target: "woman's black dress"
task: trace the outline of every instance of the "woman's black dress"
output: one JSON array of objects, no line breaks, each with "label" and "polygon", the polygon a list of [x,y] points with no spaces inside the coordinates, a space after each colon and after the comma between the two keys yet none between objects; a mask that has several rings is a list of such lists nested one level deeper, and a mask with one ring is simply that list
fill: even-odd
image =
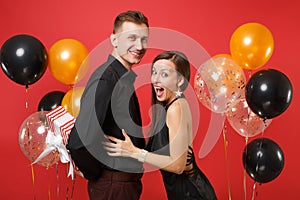
[{"label": "woman's black dress", "polygon": [[[171,200],[216,200],[217,198],[214,189],[205,175],[199,168],[196,163],[192,147],[189,146],[189,148],[186,165],[192,165],[188,167],[191,170],[185,171],[181,174],[178,174],[161,170],[160,170],[162,175],[168,199]],[[166,112],[168,108],[176,99],[169,104],[165,107],[165,111],[160,121],[159,129],[149,140],[147,147],[148,151],[163,155],[170,155],[169,150],[169,131],[165,121],[166,119]]]}]

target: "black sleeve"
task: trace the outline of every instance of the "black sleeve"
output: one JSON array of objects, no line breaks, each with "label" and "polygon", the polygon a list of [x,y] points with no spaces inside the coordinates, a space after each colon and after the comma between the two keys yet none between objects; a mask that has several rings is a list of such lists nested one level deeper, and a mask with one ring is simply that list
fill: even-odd
[{"label": "black sleeve", "polygon": [[100,127],[103,127],[103,124],[106,117],[107,112],[109,108],[110,105],[111,107],[111,98],[114,87],[116,82],[117,82],[117,78],[112,74],[108,72],[106,72],[98,82],[95,97],[95,109],[97,117]]},{"label": "black sleeve", "polygon": [[[110,101],[111,95],[113,88],[114,78],[108,73],[104,73],[102,77],[91,80],[85,89],[81,99],[81,103],[80,112],[76,120],[75,125],[72,130],[68,142],[67,147],[75,164],[83,174],[86,179],[91,180],[96,180],[100,175],[103,164],[95,157],[92,155],[97,155],[101,148],[99,139],[101,139],[101,135],[99,127],[102,127],[108,109],[110,105]],[[94,111],[97,114],[93,114]],[[96,150],[92,153],[90,152]]]}]

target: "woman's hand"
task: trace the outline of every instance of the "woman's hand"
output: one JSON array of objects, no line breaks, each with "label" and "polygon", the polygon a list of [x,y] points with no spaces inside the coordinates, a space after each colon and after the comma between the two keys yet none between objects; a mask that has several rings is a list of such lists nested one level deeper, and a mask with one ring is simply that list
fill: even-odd
[{"label": "woman's hand", "polygon": [[139,154],[141,150],[133,145],[133,144],[130,138],[127,134],[124,129],[122,129],[122,133],[125,138],[125,140],[121,140],[111,136],[105,135],[105,137],[111,141],[107,142],[103,142],[104,148],[105,149],[107,150],[107,154],[111,156],[115,156],[130,157],[134,158],[136,157],[135,155]]}]

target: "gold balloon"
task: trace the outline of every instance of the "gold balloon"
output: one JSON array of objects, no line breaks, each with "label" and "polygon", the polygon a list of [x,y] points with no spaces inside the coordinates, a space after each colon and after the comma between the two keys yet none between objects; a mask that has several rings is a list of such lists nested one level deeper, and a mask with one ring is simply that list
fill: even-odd
[{"label": "gold balloon", "polygon": [[59,81],[67,85],[73,85],[81,79],[84,75],[86,71],[88,64],[88,51],[86,47],[80,42],[74,39],[62,39],[53,44],[50,49],[48,54],[49,58],[49,63],[48,67],[53,76]]},{"label": "gold balloon", "polygon": [[223,53],[221,54],[217,54],[212,57],[212,59],[223,57],[223,58],[232,59],[232,56],[229,54]]},{"label": "gold balloon", "polygon": [[264,65],[270,58],[273,52],[274,46],[274,42],[272,34],[264,25],[257,23],[246,23],[237,28],[232,35],[230,41],[230,50],[232,58],[243,68],[249,70],[253,70],[258,68]]},{"label": "gold balloon", "polygon": [[77,87],[69,90],[64,96],[61,104],[63,108],[67,111],[73,116],[76,118],[78,116],[80,109],[80,103],[81,97],[84,91],[84,87]]}]

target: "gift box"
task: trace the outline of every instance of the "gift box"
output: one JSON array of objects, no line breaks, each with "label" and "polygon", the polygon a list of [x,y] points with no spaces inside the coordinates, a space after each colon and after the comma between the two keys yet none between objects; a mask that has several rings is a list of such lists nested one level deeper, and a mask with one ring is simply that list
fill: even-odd
[{"label": "gift box", "polygon": [[59,106],[57,107],[46,114],[46,117],[50,128],[52,132],[56,135],[60,135],[62,136],[64,145],[66,145],[72,128],[73,128],[75,122],[75,118],[61,106]]}]

